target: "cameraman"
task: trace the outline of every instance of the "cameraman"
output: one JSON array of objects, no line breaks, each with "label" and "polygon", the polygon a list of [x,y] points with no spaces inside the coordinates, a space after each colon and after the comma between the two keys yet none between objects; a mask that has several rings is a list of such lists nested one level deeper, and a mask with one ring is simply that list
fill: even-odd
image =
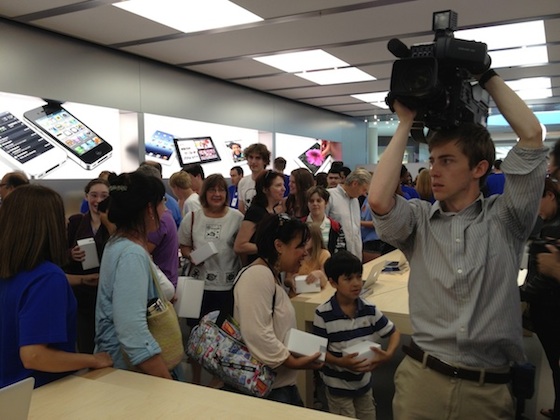
[{"label": "cameraman", "polygon": [[429,140],[430,168],[435,204],[415,199],[408,201],[394,194],[398,182],[402,159],[416,112],[395,101],[394,106],[399,118],[399,125],[374,174],[368,197],[380,238],[402,250],[410,264],[409,293],[409,308],[413,332],[411,345],[403,348],[408,356],[402,361],[395,375],[394,418],[399,419],[443,417],[449,418],[510,419],[514,417],[514,404],[509,388],[511,363],[525,360],[522,339],[521,315],[517,280],[521,253],[536,218],[546,167],[546,150],[542,145],[540,124],[528,107],[492,70],[482,75],[480,84],[489,92],[501,112],[520,139],[503,163],[502,168],[507,180],[504,194],[484,198],[480,191],[495,159],[495,147],[487,130],[480,125],[464,123],[457,128],[435,133]]}]

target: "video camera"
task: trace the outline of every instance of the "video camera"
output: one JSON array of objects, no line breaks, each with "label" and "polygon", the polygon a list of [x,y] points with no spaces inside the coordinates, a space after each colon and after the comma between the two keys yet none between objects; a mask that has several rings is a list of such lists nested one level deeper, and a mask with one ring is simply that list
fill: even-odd
[{"label": "video camera", "polygon": [[393,104],[395,99],[408,107],[417,111],[416,119],[411,132],[412,137],[417,141],[426,143],[424,127],[434,130],[438,130],[455,127],[464,122],[475,122],[485,126],[488,114],[489,94],[477,84],[471,84],[472,74],[481,74],[489,69],[491,62],[486,43],[455,39],[453,33],[457,28],[457,13],[452,10],[433,12],[433,23],[432,28],[435,33],[434,43],[413,45],[410,49],[398,39],[394,38],[389,41],[387,46],[390,52],[401,60],[394,61],[392,71],[390,89],[386,102],[394,112]]}]

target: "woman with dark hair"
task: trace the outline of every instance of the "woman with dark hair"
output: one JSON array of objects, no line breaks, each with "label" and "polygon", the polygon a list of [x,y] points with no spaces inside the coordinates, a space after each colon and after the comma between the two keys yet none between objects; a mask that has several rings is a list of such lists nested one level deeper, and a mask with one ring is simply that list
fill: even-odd
[{"label": "woman with dark hair", "polygon": [[305,218],[305,222],[319,226],[322,236],[324,245],[331,255],[341,249],[346,249],[346,243],[344,233],[340,224],[335,220],[329,217],[325,214],[327,204],[330,197],[328,190],[320,186],[316,186],[309,189],[306,194],[309,211],[309,215]]},{"label": "woman with dark hair", "polygon": [[[96,349],[106,351],[113,357],[115,368],[128,369],[134,367],[147,374],[172,379],[160,355],[161,349],[148,329],[146,317],[147,304],[149,300],[158,297],[157,291],[153,278],[157,270],[150,257],[148,250],[148,233],[157,230],[160,218],[166,209],[164,201],[165,189],[161,179],[136,172],[122,174],[114,179],[110,188],[109,220],[117,226],[116,231],[106,245],[101,264],[96,313]],[[167,286],[162,288],[163,294],[174,293],[173,285],[166,279],[158,278]]]},{"label": "woman with dark hair", "polygon": [[315,183],[313,176],[310,171],[305,168],[297,168],[290,173],[289,186],[290,193],[286,200],[286,211],[290,216],[298,218],[306,217],[309,213],[306,194],[309,188],[313,187]]},{"label": "woman with dark hair", "polygon": [[80,213],[70,216],[67,227],[67,233],[70,262],[63,268],[71,285],[78,303],[77,324],[77,347],[80,352],[93,353],[94,349],[95,325],[95,310],[99,272],[99,267],[83,270],[82,263],[86,257],[86,253],[76,242],[81,239],[93,238],[97,249],[98,258],[102,257],[105,245],[109,239],[111,226],[107,226],[102,222],[107,218],[102,218],[98,205],[109,196],[109,182],[101,178],[97,178],[90,181],[85,187],[85,198],[88,204],[88,211],[84,214]]},{"label": "woman with dark hair", "polygon": [[286,214],[267,215],[259,226],[256,237],[256,245],[258,249],[258,258],[240,274],[234,289],[234,318],[239,321],[242,335],[252,355],[275,370],[277,374],[272,390],[267,399],[290,404],[303,406],[296,384],[297,369],[318,368],[322,365],[316,362],[321,353],[305,357],[294,357],[283,343],[285,336],[291,328],[296,328],[295,311],[287,294],[280,281],[280,272],[297,272],[306,254],[305,247],[309,237],[309,229],[305,223]]},{"label": "woman with dark hair", "polygon": [[111,366],[111,359],[107,353],[91,354],[75,354],[76,326],[76,301],[63,270],[58,266],[65,265],[67,258],[67,249],[64,208],[61,197],[51,189],[37,185],[24,185],[14,190],[4,201],[0,210],[0,229],[2,236],[0,243],[0,304],[2,311],[0,318],[0,341],[1,345],[0,370],[0,388],[29,377],[34,377],[36,387],[46,384],[82,368],[101,368]]},{"label": "woman with dark hair", "polygon": [[[190,255],[193,250],[201,248],[211,242],[219,252],[205,260],[199,265],[192,267],[189,275],[205,282],[205,287],[200,317],[195,320],[189,320],[189,326],[195,326],[201,317],[214,310],[224,310],[232,314],[232,297],[231,290],[233,282],[241,267],[241,262],[233,250],[233,243],[243,219],[241,212],[228,206],[227,184],[222,174],[214,174],[207,177],[203,182],[200,195],[201,209],[187,214],[180,225],[179,234],[179,242],[182,255],[190,260]],[[200,365],[192,363],[193,371],[193,383],[200,384],[201,379],[201,370]]]},{"label": "woman with dark hair", "polygon": [[257,248],[254,237],[257,224],[267,215],[280,213],[284,211],[283,195],[285,191],[283,174],[270,170],[266,170],[257,177],[255,184],[256,194],[247,210],[234,244],[234,251],[244,259],[244,262],[252,262],[256,258]]},{"label": "woman with dark hair", "polygon": [[560,237],[560,194],[557,189],[557,185],[551,178],[547,176],[539,210],[539,217],[542,224],[539,235],[541,239],[534,240],[531,244],[529,250],[528,271],[525,283],[522,287],[522,298],[529,303],[529,312],[532,324],[546,354],[552,372],[555,395],[554,409],[542,409],[540,413],[547,417],[555,419],[560,419],[560,368],[559,364],[560,354],[560,283],[553,277],[545,275],[539,271],[538,260],[538,255],[542,253],[549,253],[545,243],[557,244]]}]

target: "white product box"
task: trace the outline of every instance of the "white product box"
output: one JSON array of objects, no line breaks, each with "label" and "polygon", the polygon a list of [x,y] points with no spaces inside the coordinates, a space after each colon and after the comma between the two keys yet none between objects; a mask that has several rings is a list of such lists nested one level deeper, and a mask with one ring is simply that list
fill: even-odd
[{"label": "white product box", "polygon": [[202,247],[194,250],[190,253],[191,261],[196,265],[198,265],[207,259],[214,255],[218,253],[218,251],[214,243],[210,242]]},{"label": "white product box", "polygon": [[191,277],[179,276],[177,284],[176,293],[177,300],[174,304],[175,309],[178,317],[183,318],[199,318],[200,314],[204,290],[204,280],[195,279]]},{"label": "white product box", "polygon": [[362,341],[347,348],[343,350],[343,355],[353,354],[358,352],[357,359],[369,359],[367,360],[372,361],[377,358],[377,354],[370,348],[372,347],[376,347],[381,350],[381,345],[375,342],[369,341]]},{"label": "white product box", "polygon": [[298,275],[300,276],[295,276],[294,280],[295,286],[295,290],[297,294],[304,293],[315,293],[321,291],[320,279],[316,279],[313,283],[308,284],[306,281],[307,275]]},{"label": "white product box", "polygon": [[77,245],[81,248],[81,250],[85,251],[85,259],[82,263],[82,268],[85,270],[98,267],[100,265],[96,246],[95,242],[93,238],[85,238],[77,241]]},{"label": "white product box", "polygon": [[318,360],[324,363],[327,349],[328,339],[292,328],[288,333],[284,341],[284,343],[288,349],[295,354],[302,356],[309,356],[318,352],[322,353]]}]

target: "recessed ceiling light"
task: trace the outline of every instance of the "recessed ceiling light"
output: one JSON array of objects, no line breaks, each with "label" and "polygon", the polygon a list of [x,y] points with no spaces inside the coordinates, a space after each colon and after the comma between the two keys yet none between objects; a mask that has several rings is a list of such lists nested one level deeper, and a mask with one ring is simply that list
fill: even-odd
[{"label": "recessed ceiling light", "polygon": [[389,106],[385,103],[385,99],[389,93],[386,91],[382,92],[377,92],[362,94],[350,95],[359,100],[366,102],[383,109],[389,109]]},{"label": "recessed ceiling light", "polygon": [[489,54],[492,59],[492,68],[502,68],[514,66],[545,64],[548,64],[548,54],[546,46],[536,46],[534,47],[526,47],[495,51],[490,51]]},{"label": "recessed ceiling light", "polygon": [[348,67],[349,64],[322,50],[319,49],[315,50],[278,54],[254,58],[255,60],[289,73],[303,72],[305,71],[331,69],[341,67]]},{"label": "recessed ceiling light", "polygon": [[116,3],[112,5],[127,11],[178,30],[185,33],[189,33],[261,21],[262,18],[227,0],[210,0],[196,1],[174,0],[129,0]]},{"label": "recessed ceiling light", "polygon": [[294,75],[321,85],[325,85],[349,83],[376,80],[376,78],[354,67],[347,67],[338,69],[314,71],[301,73],[297,73]]},{"label": "recessed ceiling light", "polygon": [[489,50],[505,49],[517,47],[546,44],[546,38],[544,24],[544,20],[509,24],[490,26],[488,27],[455,31],[454,36],[458,39],[473,40],[486,43]]},{"label": "recessed ceiling light", "polygon": [[545,98],[552,97],[552,86],[551,79],[547,77],[536,77],[532,78],[527,78],[516,80],[506,81],[506,84],[520,96],[524,100]]}]

